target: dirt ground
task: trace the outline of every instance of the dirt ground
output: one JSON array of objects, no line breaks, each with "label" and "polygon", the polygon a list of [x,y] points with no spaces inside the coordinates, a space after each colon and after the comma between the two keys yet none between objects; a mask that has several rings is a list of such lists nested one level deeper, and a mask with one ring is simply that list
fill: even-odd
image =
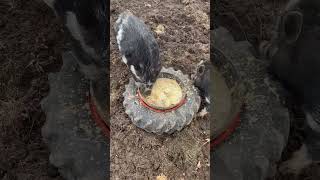
[{"label": "dirt ground", "polygon": [[[127,83],[131,75],[128,68],[121,61],[112,27],[111,28],[111,75],[110,77],[111,83],[111,173],[112,179],[152,179],[161,174],[170,179],[209,179],[209,123],[207,118],[202,118],[198,117],[192,121],[192,123],[180,132],[175,133],[170,136],[160,136],[145,132],[133,125],[126,114],[122,105],[123,99],[122,94]],[[160,57],[164,66],[179,69],[184,73],[190,75],[196,64],[202,60],[209,60],[209,1],[191,1],[165,0],[151,0],[143,1],[135,0],[129,1],[113,0],[111,3],[111,24],[113,25],[117,17],[123,10],[127,9],[133,12],[137,16],[143,19],[146,23],[153,31],[161,23],[164,27],[164,34],[154,34],[160,47]]]},{"label": "dirt ground", "polygon": [[40,100],[47,94],[49,86],[48,87],[47,76],[48,72],[58,70],[61,64],[61,49],[64,38],[61,28],[58,24],[53,14],[46,6],[43,2],[36,0],[16,0],[14,1],[1,1],[0,6],[0,109],[0,179],[9,180],[32,180],[36,179],[47,180],[57,180],[61,179],[59,176],[52,178],[48,176],[48,168],[50,174],[50,167],[48,163],[48,151],[41,137],[41,127],[46,119],[40,107]]}]

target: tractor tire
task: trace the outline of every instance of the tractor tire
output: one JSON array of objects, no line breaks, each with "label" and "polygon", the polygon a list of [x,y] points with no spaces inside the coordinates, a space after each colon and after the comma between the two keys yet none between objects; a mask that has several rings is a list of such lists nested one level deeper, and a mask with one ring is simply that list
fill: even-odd
[{"label": "tractor tire", "polygon": [[256,59],[252,54],[250,50],[251,46],[247,41],[236,42],[231,35],[226,29],[219,27],[211,32],[213,39],[213,46],[223,52],[224,56],[229,59],[238,73],[247,91],[244,98],[245,108],[240,116],[241,121],[240,125],[227,141],[214,148],[211,152],[211,165],[212,179],[227,180],[264,180],[269,177],[274,175],[275,172],[276,162],[280,160],[282,152],[286,145],[288,139],[290,126],[290,121],[288,109],[282,104],[283,100],[280,94],[285,92],[279,83],[272,80],[269,76],[267,70],[269,62],[264,60]]},{"label": "tractor tire", "polygon": [[187,75],[185,75],[180,71],[176,71],[172,68],[162,68],[161,72],[164,72],[175,75],[175,76],[180,78],[180,79],[187,89],[186,90],[186,96],[187,98],[186,103],[177,109],[172,111],[163,113],[155,112],[141,105],[139,99],[136,94],[137,94],[137,87],[135,83],[134,79],[131,78],[129,82],[126,86],[125,92],[123,93],[124,99],[123,106],[124,104],[126,114],[128,115],[132,122],[134,124],[138,127],[145,130],[145,131],[155,133],[160,135],[164,133],[171,134],[176,131],[181,131],[185,126],[189,125],[194,117],[198,111],[200,105],[201,99],[199,95],[197,90],[189,79]]}]

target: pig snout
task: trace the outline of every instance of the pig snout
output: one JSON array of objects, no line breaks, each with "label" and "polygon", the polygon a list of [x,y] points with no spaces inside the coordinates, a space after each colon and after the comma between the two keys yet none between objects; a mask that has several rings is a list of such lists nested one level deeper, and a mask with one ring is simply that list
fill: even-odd
[{"label": "pig snout", "polygon": [[142,20],[141,20],[128,11],[124,11],[124,12],[120,14],[115,24],[115,28],[116,38],[119,50],[122,56],[122,62],[126,64],[129,68],[135,80],[138,82],[150,85],[155,82],[162,68],[159,55],[159,47],[151,31]]},{"label": "pig snout", "polygon": [[148,67],[144,67],[143,65],[139,64],[131,64],[133,65],[129,65],[131,74],[132,74],[136,82],[142,83],[147,85],[150,86],[155,82],[161,70],[161,65],[159,65],[156,67],[152,68]]},{"label": "pig snout", "polygon": [[[136,82],[139,82],[147,85],[150,86],[156,81],[157,77],[160,72],[160,69],[155,70],[157,69],[152,70],[148,69],[149,70],[142,70],[146,67],[142,67],[138,65],[130,65],[130,71],[134,78]],[[147,71],[149,72],[144,72]]]}]

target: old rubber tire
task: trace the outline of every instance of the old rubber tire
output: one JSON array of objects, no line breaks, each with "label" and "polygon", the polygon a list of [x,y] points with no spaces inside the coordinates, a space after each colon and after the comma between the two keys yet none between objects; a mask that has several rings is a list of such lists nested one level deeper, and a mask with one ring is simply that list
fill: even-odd
[{"label": "old rubber tire", "polygon": [[44,140],[47,144],[50,152],[50,163],[57,167],[61,175],[67,180],[105,180],[108,176],[109,140],[104,136],[91,118],[86,96],[89,89],[89,83],[77,69],[76,62],[68,52],[63,55],[63,66],[60,72],[49,75],[50,91],[47,97],[41,102],[42,108],[46,114],[46,121],[42,129],[42,135]]},{"label": "old rubber tire", "polygon": [[[245,98],[245,108],[240,117],[241,121],[240,126],[227,141],[214,149],[211,153],[211,165],[212,179],[227,180],[263,180],[274,174],[275,166],[276,162],[280,160],[281,155],[288,139],[289,133],[290,122],[288,110],[281,103],[280,94],[284,92],[280,84],[270,79],[267,72],[268,62],[254,58],[250,51],[251,46],[247,41],[236,42],[228,31],[221,27],[212,31],[213,40],[213,46],[221,50],[230,61],[238,72],[247,90]],[[220,171],[217,174],[216,170]]]},{"label": "old rubber tire", "polygon": [[201,99],[196,88],[193,85],[190,79],[180,71],[176,71],[172,68],[162,68],[161,72],[173,74],[180,79],[187,89],[186,91],[187,95],[187,102],[177,109],[173,111],[162,113],[155,112],[141,105],[137,96],[137,86],[135,85],[135,81],[131,78],[129,82],[126,86],[125,92],[123,93],[124,99],[123,105],[124,105],[126,113],[134,124],[140,128],[144,129],[145,131],[154,133],[161,134],[165,133],[170,134],[176,131],[180,131],[186,126],[190,124],[193,118],[197,112],[199,108]]}]

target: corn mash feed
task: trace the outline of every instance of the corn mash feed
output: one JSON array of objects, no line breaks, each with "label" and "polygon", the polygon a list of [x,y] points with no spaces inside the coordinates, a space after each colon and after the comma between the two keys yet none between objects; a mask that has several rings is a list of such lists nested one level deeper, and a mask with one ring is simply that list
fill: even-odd
[{"label": "corn mash feed", "polygon": [[147,97],[146,100],[148,103],[158,107],[167,108],[173,105],[174,105],[178,104],[181,100],[182,96],[183,96],[181,87],[179,85],[176,80],[165,78],[158,78],[152,88],[150,96]]}]

